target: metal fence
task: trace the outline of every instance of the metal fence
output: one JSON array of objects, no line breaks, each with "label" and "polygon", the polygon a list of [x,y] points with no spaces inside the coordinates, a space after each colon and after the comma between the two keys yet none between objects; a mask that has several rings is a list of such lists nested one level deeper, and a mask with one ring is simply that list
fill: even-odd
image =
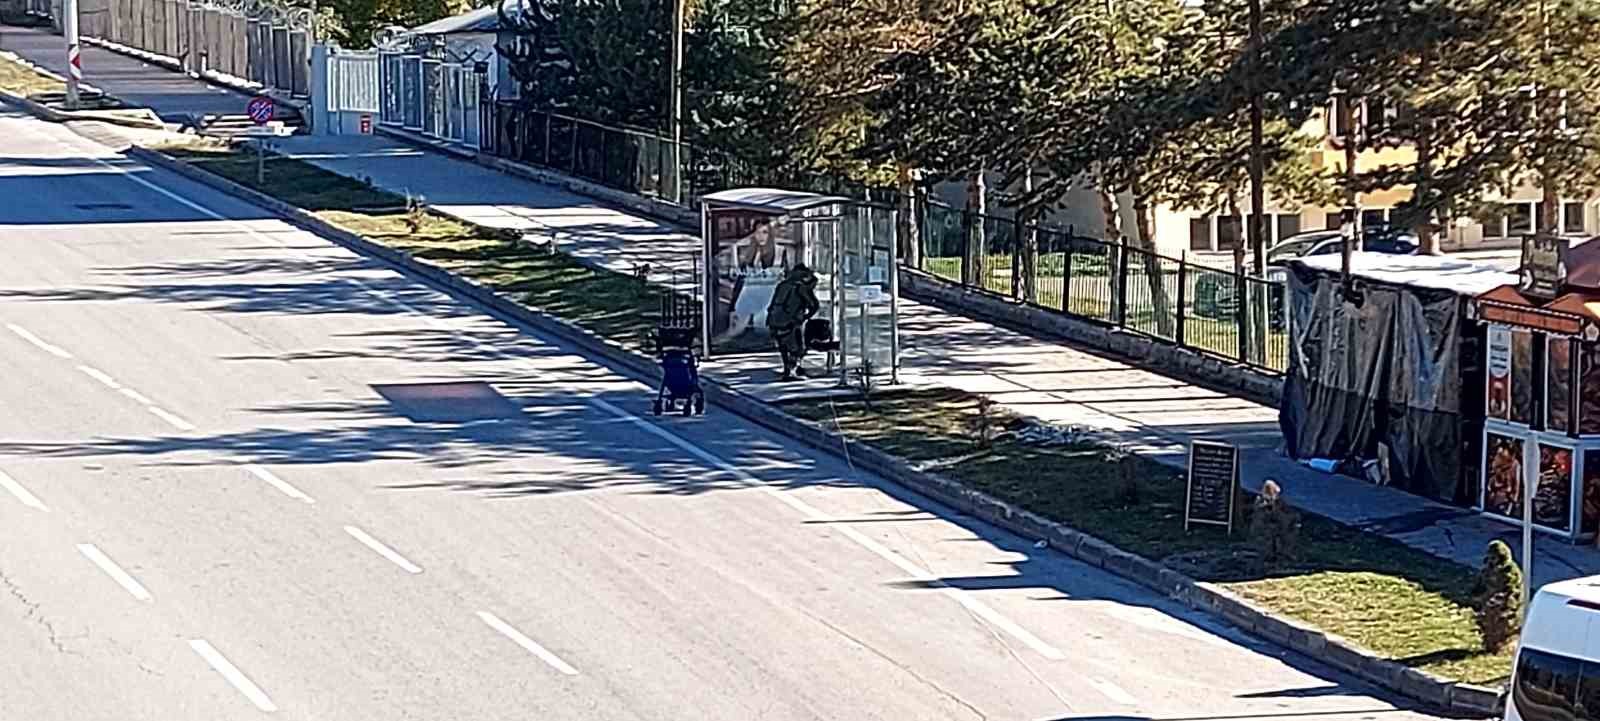
[{"label": "metal fence", "polygon": [[262,1],[229,3],[182,0],[83,0],[81,7],[81,34],[175,59],[191,72],[228,75],[258,84],[264,88],[303,97],[310,91],[310,13],[308,9],[273,5]]},{"label": "metal fence", "polygon": [[[494,137],[489,150],[502,157],[567,173],[620,190],[674,201],[679,190],[674,175],[675,162],[672,140],[646,131],[619,128],[556,113],[529,108],[513,101],[499,101],[494,106]],[[698,198],[701,188],[708,192],[717,187],[716,181],[690,171],[686,176],[682,192],[686,198]],[[693,147],[685,143],[678,146],[682,149],[684,167],[696,167]]]},{"label": "metal fence", "polygon": [[482,147],[498,156],[571,174],[618,190],[652,197],[694,208],[703,194],[732,187],[759,186],[805,188],[818,192],[862,198],[867,187],[833,176],[818,174],[780,176],[734,155],[718,152],[686,142],[676,144],[681,149],[682,185],[675,181],[674,143],[670,137],[650,130],[614,126],[533,107],[514,100],[498,100],[491,110],[493,133]]},{"label": "metal fence", "polygon": [[[489,94],[486,67],[476,63],[453,62],[417,53],[379,51],[371,56],[370,65],[351,66],[350,82],[368,83],[374,93],[372,112],[377,112],[380,125],[403,129],[475,149],[482,147],[489,134],[488,125],[492,120],[484,111]],[[346,68],[330,63],[330,88],[333,72],[344,73]]]},{"label": "metal fence", "polygon": [[[962,285],[1111,326],[1133,331],[1182,346],[1282,373],[1287,368],[1288,350],[1284,308],[1285,283],[1201,265],[1128,246],[1075,235],[1072,230],[1026,225],[1013,219],[980,215],[946,206],[927,204],[920,215],[922,271]],[[1030,236],[1038,252],[1023,253]]]}]

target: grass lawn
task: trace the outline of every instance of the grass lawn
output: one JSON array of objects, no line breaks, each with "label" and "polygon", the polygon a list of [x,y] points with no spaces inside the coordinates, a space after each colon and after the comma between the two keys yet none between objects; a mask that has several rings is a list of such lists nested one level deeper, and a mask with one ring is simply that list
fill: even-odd
[{"label": "grass lawn", "polygon": [[0,56],[0,88],[17,95],[27,96],[43,92],[64,91],[64,84],[54,79],[38,73],[31,69],[4,56]]},{"label": "grass lawn", "polygon": [[503,236],[479,231],[454,220],[426,213],[415,233],[409,225],[404,198],[296,160],[267,156],[264,187],[257,184],[255,155],[221,148],[166,148],[162,151],[245,185],[259,189],[382,244],[407,251],[434,264],[515,297],[530,306],[574,322],[595,333],[637,348],[646,332],[654,328],[660,303],[658,287],[645,285],[628,276],[595,271],[562,254],[550,254]]},{"label": "grass lawn", "polygon": [[[1125,549],[1159,560],[1200,579],[1217,582],[1268,607],[1287,613],[1405,663],[1451,677],[1476,682],[1495,682],[1507,674],[1509,656],[1478,654],[1478,636],[1465,602],[1474,572],[1377,536],[1312,516],[1305,519],[1295,563],[1268,573],[1257,572],[1245,532],[1228,539],[1215,529],[1182,530],[1183,481],[1176,470],[1136,458],[1140,497],[1133,503],[1119,491],[1103,449],[1095,446],[1039,447],[1002,439],[981,452],[972,444],[976,397],[956,391],[875,394],[870,409],[858,400],[825,405],[802,402],[785,406],[790,413],[839,428],[858,440],[915,462],[937,462],[944,473],[1017,505],[1089,531]],[[424,216],[417,231],[410,230],[403,199],[297,161],[269,157],[265,191],[366,236],[513,295],[526,304],[574,322],[612,340],[634,344],[654,325],[658,290],[629,277],[588,268],[564,256],[555,255],[436,216]],[[254,156],[221,148],[189,148],[166,151],[245,185],[255,186]],[[1013,426],[1021,421],[1002,415],[1001,422]]]}]

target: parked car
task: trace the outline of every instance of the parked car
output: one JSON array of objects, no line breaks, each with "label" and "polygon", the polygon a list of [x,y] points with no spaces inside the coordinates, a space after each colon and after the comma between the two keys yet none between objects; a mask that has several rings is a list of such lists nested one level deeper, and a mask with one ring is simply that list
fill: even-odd
[{"label": "parked car", "polygon": [[1595,688],[1600,685],[1600,640],[1588,632],[1600,616],[1600,577],[1590,576],[1547,584],[1538,590],[1532,599],[1518,643],[1509,686],[1510,690],[1503,717],[1507,721],[1566,721],[1594,718]]},{"label": "parked car", "polygon": [[[1266,254],[1267,266],[1284,266],[1292,258],[1337,254],[1341,251],[1342,235],[1339,230],[1324,230],[1301,233],[1285,239],[1268,250]],[[1414,254],[1420,246],[1420,240],[1411,232],[1383,225],[1363,227],[1362,251],[1405,255]]]}]

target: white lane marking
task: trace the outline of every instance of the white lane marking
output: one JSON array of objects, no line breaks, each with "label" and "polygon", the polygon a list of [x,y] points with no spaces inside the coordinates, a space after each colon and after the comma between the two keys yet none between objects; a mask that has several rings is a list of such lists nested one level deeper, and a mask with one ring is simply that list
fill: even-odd
[{"label": "white lane marking", "polygon": [[[891,563],[917,580],[929,583],[977,616],[1051,660],[1064,660],[1065,654],[1001,614],[966,591],[946,585],[934,575],[851,527],[842,525],[835,528],[844,536]],[[733,475],[747,485],[763,491],[813,520],[833,520],[830,516],[803,501],[762,482],[747,472],[690,442],[644,419],[601,399],[592,399],[592,403],[716,467]]]},{"label": "white lane marking", "polygon": [[187,421],[157,406],[149,405],[145,407],[152,414],[160,418],[179,430],[186,431],[195,430],[195,426]]},{"label": "white lane marking", "polygon": [[478,617],[491,627],[560,672],[569,676],[578,674],[577,670],[543,647],[491,613],[479,610]]},{"label": "white lane marking", "polygon": [[4,487],[24,505],[40,511],[48,512],[48,508],[35,496],[17,481],[3,471],[0,471],[0,487]]},{"label": "white lane marking", "polygon": [[26,329],[14,324],[8,324],[7,327],[14,333],[33,345],[44,351],[60,358],[67,359],[74,358],[71,354],[61,348],[48,343]]},{"label": "white lane marking", "polygon": [[[748,485],[760,488],[782,502],[814,518],[827,520],[829,517],[809,505],[780,492],[696,445],[604,400],[592,399],[593,403],[717,467],[732,474]],[[1066,658],[1063,653],[1005,618],[966,592],[945,585],[927,572],[920,572],[921,577],[931,579],[970,610],[984,609],[983,618],[1003,620],[1006,625],[1000,628],[1049,659],[1058,660]],[[256,238],[284,247],[283,243],[260,232],[238,220],[230,219],[213,210],[198,204],[103,160],[93,158],[97,163],[121,174],[130,180],[209,217],[229,224]],[[352,282],[377,299],[416,314],[431,326],[446,327],[440,320],[406,302],[378,292],[361,280],[352,277]],[[885,558],[903,569],[914,566],[887,549],[877,546]],[[468,340],[478,347],[490,347],[476,339],[452,328],[451,334]],[[859,543],[866,538],[846,527],[846,535]],[[496,355],[511,357],[495,348]],[[346,527],[353,535],[360,530]]]},{"label": "white lane marking", "polygon": [[362,530],[352,526],[345,526],[343,530],[360,542],[408,572],[414,574],[422,573],[422,569],[409,561]]},{"label": "white lane marking", "polygon": [[190,647],[258,708],[266,712],[275,712],[277,708],[266,694],[208,642],[202,639],[189,640]]},{"label": "white lane marking", "polygon": [[254,464],[244,466],[248,472],[272,486],[289,497],[297,499],[309,504],[315,503],[314,499],[307,495],[269,471],[265,468]]},{"label": "white lane marking", "polygon": [[107,374],[95,368],[84,365],[78,365],[77,369],[87,375],[113,390],[121,390],[122,388],[120,384]]},{"label": "white lane marking", "polygon": [[1089,683],[1115,703],[1131,706],[1137,706],[1138,702],[1133,696],[1116,684],[1108,680],[1090,677]]},{"label": "white lane marking", "polygon": [[139,403],[147,405],[153,405],[153,401],[147,397],[130,388],[121,388],[119,392],[125,396]]},{"label": "white lane marking", "polygon": [[79,551],[132,595],[137,600],[148,602],[152,600],[151,593],[129,574],[121,568],[99,549],[91,544],[77,544]]},{"label": "white lane marking", "polygon": [[[1174,617],[1155,609],[1130,607],[1111,602],[1104,602],[1099,611],[1113,618],[1156,632],[1174,635],[1217,646],[1228,646],[1233,645],[1216,635],[1191,625],[1182,619]],[[1099,604],[1103,602],[1093,602]]]}]

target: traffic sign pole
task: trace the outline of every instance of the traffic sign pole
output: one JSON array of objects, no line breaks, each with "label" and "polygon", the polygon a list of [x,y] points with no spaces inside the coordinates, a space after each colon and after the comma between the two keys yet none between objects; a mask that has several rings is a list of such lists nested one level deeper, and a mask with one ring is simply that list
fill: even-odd
[{"label": "traffic sign pole", "polygon": [[[270,97],[258,96],[251,99],[247,105],[247,115],[258,128],[265,126],[272,120],[275,108],[274,102]],[[257,185],[264,187],[264,162],[265,146],[268,135],[261,135],[256,141],[257,155],[258,159],[257,168]]]},{"label": "traffic sign pole", "polygon": [[79,87],[82,80],[78,18],[78,0],[63,0],[63,31],[67,44],[68,74],[66,86],[66,106],[68,110],[78,110],[80,98]]}]

